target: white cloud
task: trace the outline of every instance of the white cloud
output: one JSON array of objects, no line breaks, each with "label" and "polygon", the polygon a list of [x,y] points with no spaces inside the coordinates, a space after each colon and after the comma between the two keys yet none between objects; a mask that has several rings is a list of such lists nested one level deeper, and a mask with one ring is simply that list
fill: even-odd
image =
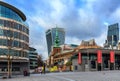
[{"label": "white cloud", "polygon": [[102,23],[106,26],[110,25],[109,24],[109,23],[105,21]]},{"label": "white cloud", "polygon": [[80,45],[81,41],[81,40],[75,37],[66,37],[66,44],[73,44]]},{"label": "white cloud", "polygon": [[[44,54],[45,57],[47,57],[47,48],[45,36],[45,32],[48,28],[55,27],[56,24],[61,27],[65,28],[66,34],[66,43],[71,44],[78,44],[78,46],[81,42],[81,40],[88,40],[92,38],[96,38],[96,40],[99,44],[104,43],[100,41],[104,41],[103,38],[105,38],[104,32],[101,36],[101,33],[102,29],[100,27],[101,21],[99,19],[98,15],[97,15],[93,12],[92,7],[93,2],[88,3],[81,8],[77,8],[74,3],[74,0],[71,0],[67,2],[65,2],[61,0],[51,0],[53,1],[48,2],[52,10],[52,11],[48,12],[50,13],[45,12],[42,10],[37,11],[31,18],[31,16],[29,17],[31,21],[31,30],[33,35],[32,36],[30,36],[34,38],[30,40],[36,42],[33,46],[38,49],[39,52]],[[39,38],[35,36],[36,33],[41,31],[36,30],[33,28],[32,27],[39,27],[43,29],[43,32],[41,33],[37,33],[41,36]],[[36,8],[40,7],[38,6],[40,5],[36,5],[37,6]],[[43,41],[38,41],[38,40],[42,40]],[[44,35],[43,33],[44,31]]]},{"label": "white cloud", "polygon": [[[38,26],[43,28],[45,33],[46,28],[47,29],[53,27],[57,24],[58,26],[63,27],[66,29],[66,43],[78,44],[79,45],[82,39],[83,40],[87,40],[95,38],[97,44],[103,46],[103,44],[106,38],[107,34],[107,27],[104,26],[105,22],[109,23],[110,22],[106,19],[104,18],[109,18],[108,14],[111,14],[110,12],[114,13],[111,15],[111,19],[115,18],[116,19],[120,17],[119,15],[120,11],[118,8],[116,11],[112,10],[116,8],[113,8],[109,5],[106,6],[108,7],[104,9],[102,4],[104,4],[106,3],[102,0],[103,1],[90,0],[86,0],[84,5],[83,5],[80,7],[76,7],[75,3],[74,5],[74,0],[71,0],[67,2],[62,0],[53,0],[48,2],[52,10],[48,13],[43,12],[43,14],[39,14],[43,11],[38,11],[36,16],[32,17],[34,22],[35,20],[37,24],[38,22]],[[39,46],[40,48],[38,49],[42,51],[44,50],[45,52],[45,49],[42,49],[42,47],[40,45],[43,45],[44,48],[47,48],[41,43],[40,42]],[[105,13],[103,12],[102,11],[102,10],[106,12]],[[46,41],[44,38],[43,41],[45,40]],[[109,8],[110,10],[108,10]],[[118,21],[117,19],[116,21]]]},{"label": "white cloud", "polygon": [[[78,0],[38,0],[30,1],[28,7],[28,1],[24,0],[20,1],[18,8],[19,7],[26,12],[27,18],[29,20],[27,20],[30,27],[30,44],[37,49],[37,51],[41,54],[43,54],[47,59],[47,48],[45,35],[45,31],[49,28],[55,27],[56,25],[56,24],[60,27],[61,27],[65,28],[66,34],[66,43],[71,44],[78,44],[78,46],[81,42],[81,40],[87,40],[95,38],[96,41],[98,45],[103,45],[107,35],[107,26],[103,26],[109,24],[115,23],[120,21],[120,9],[119,5],[120,1],[118,0],[107,0],[107,5],[105,0],[80,0],[82,2],[80,3],[77,2]],[[76,6],[75,2],[76,3],[78,4]],[[14,0],[13,0],[14,2],[16,1]],[[18,2],[17,0],[16,3]]]},{"label": "white cloud", "polygon": [[104,30],[100,36],[95,38],[96,44],[97,42],[97,45],[103,46],[103,43],[104,45],[106,38],[107,40],[107,25],[106,27],[105,25]]},{"label": "white cloud", "polygon": [[113,24],[113,22],[116,23],[120,22],[120,7],[119,7],[110,15],[109,20],[112,20],[109,22]]}]

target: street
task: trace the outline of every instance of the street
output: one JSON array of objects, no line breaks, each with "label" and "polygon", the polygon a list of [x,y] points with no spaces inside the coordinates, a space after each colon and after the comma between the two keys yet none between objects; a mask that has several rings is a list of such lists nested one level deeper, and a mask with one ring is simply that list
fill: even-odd
[{"label": "street", "polygon": [[31,74],[31,75],[26,77],[22,76],[16,77],[9,79],[0,79],[0,81],[120,81],[120,71],[98,71],[94,72],[65,72],[55,73],[41,74],[43,75],[39,74]]}]

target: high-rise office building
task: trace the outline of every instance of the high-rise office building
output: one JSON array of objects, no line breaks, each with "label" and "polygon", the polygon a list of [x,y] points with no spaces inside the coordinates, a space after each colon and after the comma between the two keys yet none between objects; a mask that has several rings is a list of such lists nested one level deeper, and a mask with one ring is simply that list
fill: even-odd
[{"label": "high-rise office building", "polygon": [[24,69],[30,70],[29,69],[29,60],[28,56],[29,42],[29,28],[27,24],[26,23],[26,16],[18,9],[11,5],[4,2],[0,1],[0,73],[6,73],[11,74],[10,71],[12,71],[12,73],[20,73],[22,74]]},{"label": "high-rise office building", "polygon": [[105,46],[110,47],[112,47],[117,46],[119,39],[119,24],[117,23],[113,24],[108,26],[107,39],[105,43]]},{"label": "high-rise office building", "polygon": [[64,44],[65,42],[65,33],[64,28],[59,28],[55,27],[57,28],[52,28],[47,30],[46,33],[47,46],[48,50],[48,56],[50,54],[52,47],[55,43],[56,34],[56,30],[58,32],[59,44],[60,45]]}]

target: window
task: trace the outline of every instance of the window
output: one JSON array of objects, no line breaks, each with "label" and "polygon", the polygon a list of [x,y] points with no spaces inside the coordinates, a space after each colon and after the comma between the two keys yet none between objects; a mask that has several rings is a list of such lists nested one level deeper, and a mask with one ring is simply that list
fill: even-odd
[{"label": "window", "polygon": [[7,40],[5,39],[3,39],[2,44],[3,42],[3,46],[7,46]]},{"label": "window", "polygon": [[6,7],[0,5],[1,9],[0,7],[1,11],[1,16],[3,17],[10,18],[16,20],[20,22],[23,22],[21,18],[17,13]]},{"label": "window", "polygon": [[4,25],[4,21],[2,20],[0,20],[0,26],[3,26]]},{"label": "window", "polygon": [[19,45],[18,41],[14,41],[14,46],[16,47],[20,46]]},{"label": "window", "polygon": [[3,29],[0,29],[0,36],[3,36]]}]

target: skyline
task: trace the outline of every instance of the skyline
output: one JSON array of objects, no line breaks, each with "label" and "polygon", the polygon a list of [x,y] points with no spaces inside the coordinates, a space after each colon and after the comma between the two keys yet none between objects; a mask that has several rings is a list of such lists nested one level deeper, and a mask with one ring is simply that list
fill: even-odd
[{"label": "skyline", "polygon": [[61,28],[65,28],[66,33],[65,42],[65,43],[70,44],[78,44],[78,46],[81,42],[81,40],[87,40],[95,38],[94,39],[96,40],[97,44],[102,46],[105,41],[107,38],[107,31],[108,27],[107,26],[111,24],[118,23],[120,22],[120,1],[116,0],[106,0],[108,1],[101,0],[36,0],[32,1],[24,0],[17,1],[19,0],[2,0],[14,6],[20,10],[26,15],[27,19],[27,23],[29,24],[30,36],[30,46],[36,48],[38,53],[44,55],[42,56],[46,59],[48,55],[47,54],[47,45],[45,36],[45,32],[47,29],[55,27],[56,25]]}]

